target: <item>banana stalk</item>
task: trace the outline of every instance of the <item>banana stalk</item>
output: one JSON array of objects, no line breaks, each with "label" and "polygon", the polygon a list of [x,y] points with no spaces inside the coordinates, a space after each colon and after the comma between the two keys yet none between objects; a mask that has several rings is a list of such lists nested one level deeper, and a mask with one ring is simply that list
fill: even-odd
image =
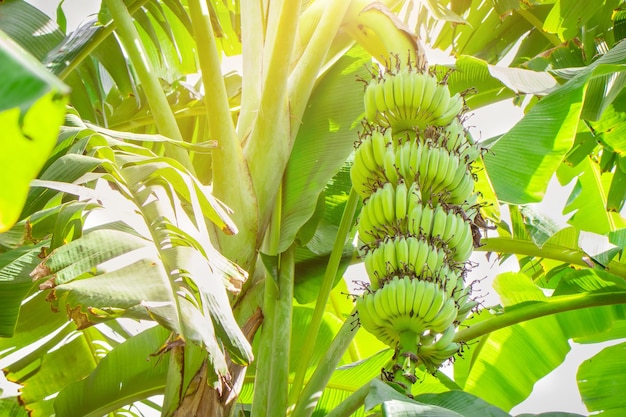
[{"label": "banana stalk", "polygon": [[478,211],[475,206],[474,183],[471,164],[481,153],[460,123],[465,101],[459,94],[451,95],[447,86],[428,72],[422,49],[415,39],[383,5],[373,3],[355,11],[363,3],[356,1],[348,12],[344,29],[362,44],[386,68],[375,71],[365,90],[363,131],[357,143],[351,174],[354,189],[363,199],[364,204],[358,224],[361,252],[371,284],[355,301],[360,325],[395,350],[393,361],[380,377],[399,386],[410,396],[418,366],[432,373],[459,351],[461,344],[454,340],[458,326],[478,304],[471,296],[471,285],[465,285],[464,278],[468,268],[467,261],[474,247],[474,229],[472,219]]}]

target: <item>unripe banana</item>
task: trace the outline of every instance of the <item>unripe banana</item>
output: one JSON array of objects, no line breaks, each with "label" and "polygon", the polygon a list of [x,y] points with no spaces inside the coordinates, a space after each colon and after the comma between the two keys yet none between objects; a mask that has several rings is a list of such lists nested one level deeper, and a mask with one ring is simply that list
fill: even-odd
[{"label": "unripe banana", "polygon": [[459,279],[461,279],[459,273],[455,271],[450,270],[450,269],[446,264],[439,270],[438,275],[439,275],[438,280],[440,282],[449,298],[452,298],[455,287],[456,289],[456,284]]},{"label": "unripe banana", "polygon": [[456,321],[460,322],[464,321],[467,317],[470,311],[478,306],[478,302],[475,300],[471,300],[469,299],[461,305],[456,308],[458,308]]},{"label": "unripe banana", "polygon": [[385,183],[382,189],[382,201],[384,217],[386,221],[385,224],[393,224],[395,219],[395,191],[393,185],[390,183]]},{"label": "unripe banana", "polygon": [[365,244],[370,244],[376,240],[375,227],[369,217],[369,210],[367,206],[364,206],[360,214],[358,223],[357,228],[359,240]]},{"label": "unripe banana", "polygon": [[416,77],[407,71],[403,71],[399,74],[403,79],[403,92],[404,98],[405,118],[410,120],[414,118],[413,102],[415,91],[415,83]]},{"label": "unripe banana", "polygon": [[395,165],[396,156],[393,147],[389,146],[386,151],[384,165],[384,173],[386,178],[388,182],[393,183],[397,183],[399,179],[398,171]]},{"label": "unripe banana", "polygon": [[456,117],[460,114],[463,107],[463,100],[458,93],[450,99],[448,109],[438,118],[437,124],[441,126],[445,125],[449,123]]},{"label": "unripe banana", "polygon": [[385,101],[386,107],[385,112],[389,121],[401,118],[399,114],[399,108],[396,102],[394,94],[394,87],[393,77],[383,80]]},{"label": "unripe banana", "polygon": [[371,133],[371,139],[373,155],[377,166],[382,168],[384,165],[384,161],[387,148],[387,142],[385,137],[382,132],[377,129]]},{"label": "unripe banana", "polygon": [[370,285],[373,285],[373,281],[377,281],[377,276],[376,266],[374,262],[374,256],[372,251],[367,252],[364,257],[363,255],[363,260],[365,268],[367,274],[370,279]]},{"label": "unripe banana", "polygon": [[411,119],[417,118],[423,97],[425,83],[428,76],[424,75],[412,75],[413,81],[413,98],[411,104],[412,113],[411,114]]},{"label": "unripe banana", "polygon": [[471,229],[468,228],[469,232],[464,235],[460,241],[458,246],[454,248],[454,254],[453,259],[458,262],[463,262],[467,261],[471,254],[473,250],[473,238],[471,234]]},{"label": "unripe banana", "polygon": [[408,192],[408,202],[407,213],[410,215],[415,207],[420,206],[422,201],[421,194],[418,183],[413,181],[410,186]]},{"label": "unripe banana", "polygon": [[463,178],[461,182],[458,187],[450,190],[449,199],[450,204],[461,204],[465,202],[470,196],[474,188],[474,182],[473,178],[471,174],[467,173]]},{"label": "unripe banana", "polygon": [[422,95],[422,99],[419,105],[419,109],[423,111],[423,109],[428,109],[433,101],[434,95],[436,89],[437,83],[436,78],[429,76],[424,75],[424,82]]},{"label": "unripe banana", "polygon": [[393,295],[393,301],[395,304],[399,315],[408,315],[408,312],[406,310],[406,298],[405,294],[407,283],[404,279],[409,277],[405,277],[403,278],[395,278],[390,282],[386,284],[390,286],[394,286]]},{"label": "unripe banana", "polygon": [[416,263],[421,245],[420,241],[417,237],[413,236],[406,237],[408,252],[408,268],[413,271],[415,270]]},{"label": "unripe banana", "polygon": [[[431,152],[427,146],[421,144],[417,147],[422,148],[420,158],[418,169],[419,182],[421,186],[420,188],[430,194],[430,190],[427,185],[428,179],[428,174],[429,160],[431,156]],[[419,149],[417,153],[420,153]]]},{"label": "unripe banana", "polygon": [[[426,282],[426,285],[424,289],[423,296],[421,300],[419,309],[417,311],[417,316],[423,319],[428,313],[431,309],[439,291],[438,290],[437,285],[431,282]],[[429,321],[423,320],[427,323]]]},{"label": "unripe banana", "polygon": [[405,182],[401,180],[396,187],[395,192],[395,217],[399,224],[407,217],[408,195],[408,189]]},{"label": "unripe banana", "polygon": [[432,105],[430,109],[433,122],[433,124],[438,125],[444,125],[448,123],[441,123],[440,120],[445,111],[448,110],[450,103],[450,93],[448,87],[444,85],[438,85],[438,91],[436,95],[437,99],[437,103]]},{"label": "unripe banana", "polygon": [[411,151],[409,161],[409,168],[411,175],[411,181],[416,181],[418,177],[419,170],[421,163],[421,161],[423,150],[421,146],[416,140],[411,143]]},{"label": "unripe banana", "polygon": [[458,119],[454,119],[449,125],[444,128],[443,135],[445,138],[446,143],[445,144],[446,148],[450,151],[458,151],[460,147],[466,144],[465,130],[462,125]]},{"label": "unripe banana", "polygon": [[379,225],[384,225],[386,222],[385,210],[384,206],[385,204],[383,192],[383,188],[378,188],[370,197],[365,204],[369,205],[371,204],[370,209],[371,207],[370,215],[373,214],[374,216],[375,223]]},{"label": "unripe banana", "polygon": [[450,242],[455,238],[455,234],[457,229],[457,219],[462,220],[457,214],[453,213],[448,213],[445,226],[444,231],[442,235],[442,240],[450,248]]},{"label": "unripe banana", "polygon": [[407,223],[407,230],[411,235],[418,236],[422,234],[420,228],[422,216],[423,206],[420,204],[416,204],[410,212]]},{"label": "unripe banana", "polygon": [[427,170],[425,176],[422,180],[422,184],[423,188],[431,190],[431,194],[436,192],[435,186],[435,178],[439,170],[440,164],[440,159],[441,155],[438,148],[430,147],[429,150],[428,163]]},{"label": "unripe banana", "polygon": [[431,251],[431,247],[425,241],[420,239],[419,242],[419,249],[417,253],[414,263],[414,272],[417,277],[424,271],[427,266],[427,260],[429,255]]},{"label": "unripe banana", "polygon": [[423,275],[432,277],[435,272],[444,264],[445,253],[442,249],[438,249],[432,246],[429,246],[429,251],[426,262],[426,267]]},{"label": "unripe banana", "polygon": [[355,152],[361,154],[362,159],[365,167],[371,172],[377,172],[379,169],[379,167],[375,160],[371,140],[368,138],[363,139]]},{"label": "unripe banana", "polygon": [[436,316],[427,321],[426,318],[424,320],[428,322],[431,329],[436,332],[440,332],[444,331],[447,327],[453,327],[453,323],[457,316],[457,312],[456,305],[454,299],[445,297],[445,292],[441,291],[444,295],[445,303],[441,307],[439,311]]},{"label": "unripe banana", "polygon": [[391,324],[386,319],[377,314],[376,310],[373,304],[376,293],[366,293],[361,297],[357,298],[356,303],[356,307],[359,314],[359,320],[362,326],[367,330],[373,333],[377,330],[375,329],[389,327]]},{"label": "unripe banana", "polygon": [[436,283],[431,282],[430,284],[434,289],[434,294],[432,302],[429,309],[420,315],[430,328],[432,326],[432,322],[435,317],[437,317],[440,311],[446,302],[446,298],[445,291],[440,288]]},{"label": "unripe banana", "polygon": [[443,177],[438,185],[439,189],[446,191],[450,188],[450,184],[453,182],[461,164],[460,160],[457,154],[453,153],[448,153],[448,164],[445,172]]},{"label": "unripe banana", "polygon": [[404,82],[405,76],[404,78],[401,74],[397,74],[386,81],[393,84],[394,104],[397,109],[397,118],[407,119],[405,99],[405,91]]},{"label": "unripe banana", "polygon": [[388,318],[389,321],[393,323],[393,319],[397,316],[397,312],[394,307],[395,303],[391,303],[389,299],[389,293],[391,289],[386,282],[379,290],[375,292],[375,305],[377,308],[377,312],[379,315],[383,315]]},{"label": "unripe banana", "polygon": [[431,235],[432,226],[434,214],[433,208],[428,204],[423,207],[419,227],[422,234],[424,236],[428,239]]},{"label": "unripe banana", "polygon": [[[409,312],[410,317],[416,317],[418,312],[425,287],[425,281],[421,281],[416,279],[409,279],[409,283],[412,285],[405,285],[405,307]],[[405,280],[406,283],[406,277]]]},{"label": "unripe banana", "polygon": [[376,119],[378,110],[377,109],[375,93],[376,88],[377,84],[378,84],[376,80],[371,80],[366,88],[364,95],[365,116],[367,120],[372,121]]},{"label": "unripe banana", "polygon": [[384,113],[387,108],[385,101],[385,96],[384,85],[380,82],[376,82],[374,92],[377,111],[376,119],[369,120],[372,122],[381,118],[379,113]]},{"label": "unripe banana", "polygon": [[395,166],[401,179],[405,179],[407,176],[407,172],[409,167],[408,162],[405,162],[405,147],[410,150],[410,142],[405,142],[397,147],[395,153]]},{"label": "unripe banana", "polygon": [[433,179],[433,185],[432,183],[433,192],[439,192],[445,189],[445,185],[444,181],[449,171],[448,171],[450,164],[451,159],[456,158],[450,155],[445,148],[441,147],[442,148],[438,148],[439,158],[439,163]]},{"label": "unripe banana", "polygon": [[396,249],[395,243],[393,239],[388,239],[384,244],[384,253],[385,263],[388,267],[390,272],[397,271],[399,266],[397,262]]},{"label": "unripe banana", "polygon": [[390,272],[390,265],[387,264],[385,256],[385,244],[381,243],[376,249],[373,254],[374,258],[374,262],[376,266],[377,279],[382,280],[388,276]]},{"label": "unripe banana", "polygon": [[400,269],[405,270],[409,263],[409,253],[408,242],[404,236],[401,236],[394,239],[394,245],[396,253],[397,264]]},{"label": "unripe banana", "polygon": [[439,337],[433,344],[424,347],[420,349],[420,353],[425,354],[426,352],[430,353],[439,352],[449,347],[449,346],[453,341],[456,332],[456,328],[453,326],[448,326],[439,336]]},{"label": "unripe banana", "polygon": [[431,234],[432,238],[439,238],[443,240],[443,238],[448,217],[448,215],[441,204],[437,204],[434,210]]}]

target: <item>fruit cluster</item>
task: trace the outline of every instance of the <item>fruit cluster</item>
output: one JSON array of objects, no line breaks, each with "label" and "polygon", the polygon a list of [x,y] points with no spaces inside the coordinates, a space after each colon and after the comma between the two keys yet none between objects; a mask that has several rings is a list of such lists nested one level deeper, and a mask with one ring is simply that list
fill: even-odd
[{"label": "fruit cluster", "polygon": [[392,69],[374,75],[365,92],[365,119],[356,148],[351,174],[353,186],[363,199],[364,204],[358,223],[361,251],[370,284],[356,301],[360,324],[383,342],[396,349],[395,364],[385,375],[409,389],[415,379],[415,367],[421,364],[430,372],[436,371],[442,363],[459,351],[460,346],[454,339],[456,328],[477,304],[471,297],[471,285],[464,284],[468,261],[474,246],[472,218],[476,213],[473,172],[470,165],[481,154],[461,123],[464,100],[458,94],[451,96],[448,87],[431,74],[408,67]]}]

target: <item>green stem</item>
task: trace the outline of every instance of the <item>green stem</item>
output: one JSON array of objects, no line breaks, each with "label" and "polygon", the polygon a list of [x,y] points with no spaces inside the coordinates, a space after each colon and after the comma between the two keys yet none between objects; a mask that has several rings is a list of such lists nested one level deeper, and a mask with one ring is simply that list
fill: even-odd
[{"label": "green stem", "polygon": [[[331,291],[329,298],[331,304],[336,316],[342,319],[344,319],[340,302],[337,300],[338,294]],[[362,359],[361,355],[359,351],[357,343],[353,340],[350,344],[348,349],[348,353],[351,362],[356,362]],[[342,297],[346,297],[343,294]]]},{"label": "green stem", "polygon": [[[264,319],[260,337],[259,350],[256,361],[257,369],[255,376],[255,381],[264,381],[255,385],[251,417],[268,417],[268,404],[272,396],[272,377],[274,357],[274,345],[275,327],[281,325],[275,321],[277,302],[279,296],[279,276],[276,282],[271,272],[266,270],[264,287],[263,312]],[[264,249],[266,253],[275,253],[278,249],[280,238],[281,210],[282,202],[280,197],[275,205],[268,229],[265,236],[266,240]],[[277,265],[280,273],[280,258]]]},{"label": "green stem", "polygon": [[213,172],[213,194],[230,207],[236,214],[236,221],[240,232],[234,236],[219,235],[221,252],[248,271],[256,256],[256,248],[258,220],[256,206],[256,200],[248,167],[244,159],[242,148],[233,123],[226,89],[221,70],[220,58],[213,32],[209,10],[205,0],[188,0],[190,13],[206,97],[204,101],[204,107],[209,126],[209,136],[219,142],[218,148],[213,150],[211,160]]},{"label": "green stem", "polygon": [[278,294],[277,286],[272,277],[266,272],[263,308],[263,313],[264,319],[260,334],[260,340],[258,353],[255,362],[256,363],[255,384],[252,406],[251,417],[264,417],[268,416],[267,411],[272,367],[273,355],[273,338],[275,322],[274,320],[276,299]]},{"label": "green stem", "polygon": [[[556,260],[575,265],[586,267],[590,267],[591,258],[585,252],[568,248],[562,246],[547,244],[539,248],[532,241],[498,237],[499,238],[486,238],[481,240],[482,246],[474,250],[481,251],[499,253],[505,253],[518,254]],[[612,261],[605,268],[608,272],[626,279],[626,264],[622,264],[618,262]]]},{"label": "green stem", "polygon": [[325,310],[338,270],[346,240],[354,222],[354,217],[359,201],[359,197],[356,191],[352,189],[345,207],[338,230],[333,247],[325,272],[311,321],[306,332],[308,337],[299,354],[299,359],[295,374],[294,381],[292,385],[289,399],[292,404],[295,402],[302,387],[307,370],[317,341],[317,337],[322,323]]},{"label": "green stem", "polygon": [[516,10],[517,13],[532,25],[554,46],[558,46],[562,44],[559,38],[555,35],[551,33],[546,32],[543,28],[543,22],[527,10],[520,8]]},{"label": "green stem", "polygon": [[[418,335],[411,331],[405,331],[400,333],[398,348],[394,357],[394,363],[395,367],[394,376],[394,380],[403,384],[406,396],[411,396],[413,383],[410,376],[415,377],[415,372],[416,364],[414,360],[411,360],[411,356],[406,355],[416,355],[416,352],[419,339]],[[404,376],[409,374],[409,377]],[[400,381],[400,376],[402,377]]]},{"label": "green stem", "polygon": [[[145,92],[146,98],[153,115],[159,133],[174,140],[183,140],[175,118],[170,108],[165,94],[153,69],[146,51],[128,10],[122,0],[104,0],[117,26],[117,32],[128,56],[131,61]],[[193,168],[188,153],[180,148],[166,143],[165,148],[167,155],[175,159],[193,173]]]},{"label": "green stem", "polygon": [[[310,379],[301,392],[292,414],[292,417],[310,417],[316,406],[322,392],[326,386],[337,366],[358,330],[355,324],[355,320],[347,319],[331,343],[324,356],[316,368]],[[356,315],[355,310],[352,315]]]},{"label": "green stem", "polygon": [[491,318],[487,320],[474,324],[467,328],[458,331],[454,340],[458,342],[467,342],[508,326],[545,316],[579,309],[609,305],[622,304],[626,304],[626,292],[616,292],[612,293],[592,294],[588,293],[550,297],[546,302],[534,302],[526,305],[513,308]]},{"label": "green stem", "polygon": [[241,33],[242,39],[242,65],[243,69],[242,80],[241,106],[237,129],[240,138],[246,137],[250,133],[251,127],[259,109],[260,97],[262,89],[263,69],[263,55],[265,36],[266,23],[264,20],[265,15],[262,9],[262,2],[258,0],[241,0],[241,26],[247,29]]},{"label": "green stem", "polygon": [[[62,80],[66,79],[76,68],[85,59],[90,56],[97,47],[116,29],[117,25],[113,22],[110,22],[105,26],[96,34],[94,36],[87,45],[79,51],[79,52],[57,76]],[[137,0],[128,7],[128,12],[132,15],[150,0]]]},{"label": "green stem", "polygon": [[[280,257],[278,291],[275,309],[274,321],[272,365],[269,383],[270,387],[267,399],[267,416],[282,416],[287,414],[289,374],[292,309],[295,260],[295,244],[292,244]],[[257,380],[257,385],[264,382]]]},{"label": "green stem", "polygon": [[[298,25],[301,1],[282,1],[282,6],[275,17],[270,16],[267,32],[276,32],[272,45],[266,42],[265,47],[270,49],[271,55],[263,85],[256,117],[246,141],[244,154],[248,162],[259,208],[259,230],[263,230],[268,220],[291,150],[290,144],[292,135],[290,131],[291,115],[287,92],[287,84],[293,47]],[[271,22],[276,22],[276,28],[271,27]]]},{"label": "green stem", "polygon": [[308,100],[316,81],[320,69],[326,61],[326,57],[350,5],[351,1],[326,1],[324,12],[319,21],[313,34],[292,73],[289,80],[289,94],[292,113],[295,116],[292,121],[292,131],[296,131],[301,121]]},{"label": "green stem", "polygon": [[370,383],[368,382],[362,386],[354,392],[343,401],[336,407],[327,414],[326,413],[326,417],[349,417],[359,409],[364,403],[365,399],[369,393],[370,389]]}]

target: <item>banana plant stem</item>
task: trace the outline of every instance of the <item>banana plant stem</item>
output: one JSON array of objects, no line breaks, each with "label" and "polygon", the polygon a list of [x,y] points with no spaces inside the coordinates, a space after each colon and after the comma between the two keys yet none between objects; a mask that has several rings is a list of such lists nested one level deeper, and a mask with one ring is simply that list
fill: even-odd
[{"label": "banana plant stem", "polygon": [[303,53],[295,67],[289,79],[289,94],[291,106],[294,117],[292,121],[292,130],[296,131],[304,112],[305,108],[321,67],[326,61],[326,57],[333,41],[351,3],[350,1],[326,1],[324,12],[316,28]]},{"label": "banana plant stem", "polygon": [[[145,94],[159,133],[172,139],[182,141],[183,139],[174,116],[168,103],[167,98],[152,67],[150,60],[128,10],[122,0],[104,0],[117,27],[117,32],[124,47],[142,84]],[[191,172],[193,172],[190,157],[186,151],[170,144],[166,144],[165,148],[167,155],[178,161]]]},{"label": "banana plant stem", "polygon": [[345,207],[342,216],[332,251],[327,265],[311,321],[306,332],[308,338],[299,354],[299,359],[289,397],[290,403],[295,403],[303,384],[306,372],[308,368],[322,322],[325,309],[327,303],[336,277],[347,237],[354,221],[354,217],[359,200],[357,192],[352,189]]},{"label": "banana plant stem", "polygon": [[356,314],[356,309],[352,314],[355,318],[346,320],[331,343],[323,358],[319,363],[308,382],[302,390],[291,415],[293,417],[310,417],[312,414],[322,393],[341,359],[348,348],[358,330]]},{"label": "banana plant stem", "polygon": [[331,410],[325,417],[349,417],[359,409],[364,403],[365,399],[369,393],[370,389],[370,383],[368,382],[362,386],[357,390],[350,395],[336,407]]},{"label": "banana plant stem", "polygon": [[[271,53],[259,101],[256,117],[245,140],[244,155],[248,163],[258,203],[259,219],[259,230],[263,230],[269,219],[272,207],[291,152],[292,134],[290,127],[292,117],[287,92],[287,82],[299,19],[301,2],[292,0],[280,2],[280,7],[270,7],[278,16],[268,18],[269,23],[266,32],[266,39],[270,39],[271,45],[266,42],[265,47]],[[276,33],[272,38],[267,33]]]},{"label": "banana plant stem", "polygon": [[[585,252],[555,245],[547,244],[539,248],[532,241],[498,237],[496,238],[486,238],[481,240],[482,245],[474,250],[487,252],[516,254],[546,258],[584,267],[589,267],[594,265],[593,261]],[[604,269],[613,274],[626,279],[626,265],[611,260]]]},{"label": "banana plant stem", "polygon": [[457,342],[468,342],[472,340],[486,335],[497,330],[522,322],[549,315],[580,309],[600,306],[620,304],[626,304],[626,292],[614,292],[612,293],[603,293],[599,294],[587,293],[551,297],[546,302],[534,302],[526,305],[513,308],[503,313],[481,322],[474,324],[469,327],[458,331],[454,339]]},{"label": "banana plant stem", "polygon": [[218,235],[222,252],[248,271],[256,258],[256,245],[258,222],[257,204],[248,167],[243,155],[243,151],[233,123],[220,63],[220,58],[213,32],[209,10],[205,0],[189,0],[190,13],[205,92],[204,109],[208,121],[210,137],[218,141],[219,146],[212,153],[213,184],[215,196],[228,205],[236,215],[236,221],[240,232],[234,236]]},{"label": "banana plant stem", "polygon": [[[269,401],[272,397],[272,379],[274,356],[274,339],[275,333],[277,300],[279,296],[279,284],[280,256],[278,256],[276,276],[275,278],[272,271],[266,271],[264,288],[263,313],[264,318],[260,336],[259,350],[256,361],[257,367],[254,381],[263,381],[255,385],[251,417],[268,417],[268,407]],[[264,249],[266,253],[276,253],[280,239],[281,210],[282,204],[279,191],[279,197],[275,203],[265,239]]]},{"label": "banana plant stem", "polygon": [[[278,290],[275,309],[274,320],[272,362],[270,378],[270,387],[267,399],[267,416],[281,416],[287,414],[287,409],[290,355],[292,307],[295,260],[295,244],[292,244],[287,250],[280,255]],[[264,381],[257,381],[257,384],[262,383]]]}]

